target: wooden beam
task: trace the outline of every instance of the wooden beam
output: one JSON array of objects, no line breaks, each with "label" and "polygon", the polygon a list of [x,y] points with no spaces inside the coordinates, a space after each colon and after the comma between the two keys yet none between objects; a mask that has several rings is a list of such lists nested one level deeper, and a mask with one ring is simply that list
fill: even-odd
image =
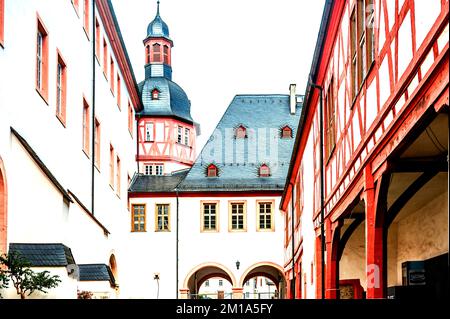
[{"label": "wooden beam", "polygon": [[398,198],[391,206],[388,210],[387,215],[385,221],[385,225],[386,229],[387,229],[401,210],[414,195],[440,171],[436,168],[435,170],[427,171],[417,178]]},{"label": "wooden beam", "polygon": [[338,262],[341,260],[345,246],[353,233],[357,228],[364,220],[366,215],[362,214],[355,214],[355,219],[345,231],[340,240],[339,241],[337,256],[337,260]]},{"label": "wooden beam", "polygon": [[447,163],[446,154],[443,156],[432,157],[422,158],[406,158],[400,159],[394,162],[392,166],[392,172],[424,172],[431,171],[446,172],[448,167],[447,168]]}]

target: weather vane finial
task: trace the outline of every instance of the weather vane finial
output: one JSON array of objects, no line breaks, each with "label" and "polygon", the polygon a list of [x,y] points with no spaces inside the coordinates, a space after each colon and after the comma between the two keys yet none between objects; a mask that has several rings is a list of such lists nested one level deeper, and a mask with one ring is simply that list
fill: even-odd
[{"label": "weather vane finial", "polygon": [[159,12],[160,0],[158,0],[157,3],[157,15],[159,15]]}]

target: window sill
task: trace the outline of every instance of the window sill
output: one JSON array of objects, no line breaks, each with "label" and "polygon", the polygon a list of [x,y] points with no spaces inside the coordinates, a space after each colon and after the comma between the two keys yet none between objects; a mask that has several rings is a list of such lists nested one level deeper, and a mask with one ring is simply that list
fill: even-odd
[{"label": "window sill", "polygon": [[57,118],[64,128],[66,128],[66,123],[65,119],[63,119],[60,115],[56,114],[56,118]]},{"label": "window sill", "polygon": [[46,98],[44,93],[40,90],[37,88],[36,87],[36,91],[39,95],[44,101],[47,105],[49,105],[48,100],[48,98]]},{"label": "window sill", "polygon": [[181,143],[177,141],[176,144],[177,144],[184,147],[192,149],[192,146],[184,144],[185,143]]},{"label": "window sill", "polygon": [[129,232],[134,233],[146,233],[147,231],[146,230],[140,231],[132,230]]},{"label": "window sill", "polygon": [[132,130],[128,129],[130,136],[133,140],[134,137],[133,136]]},{"label": "window sill", "polygon": [[72,5],[75,12],[78,18],[80,18],[79,13],[79,8],[78,10],[76,6],[75,6],[73,2],[72,1]]},{"label": "window sill", "polygon": [[244,233],[248,231],[246,229],[238,230],[233,229],[229,229],[229,232],[234,233]]},{"label": "window sill", "polygon": [[100,58],[96,55],[98,54],[95,54],[95,58],[99,66],[101,65],[99,59]]},{"label": "window sill", "polygon": [[115,97],[115,93],[113,89],[114,88],[110,88],[111,93],[113,97]]},{"label": "window sill", "polygon": [[168,230],[155,230],[155,232],[160,233],[169,233],[172,231]]},{"label": "window sill", "polygon": [[257,229],[257,232],[268,233],[275,232],[275,230],[273,229]]},{"label": "window sill", "polygon": [[90,38],[89,33],[83,25],[83,29],[88,41],[90,41]]},{"label": "window sill", "polygon": [[110,188],[114,191],[114,187],[113,184],[112,186],[110,182],[109,184]]},{"label": "window sill", "polygon": [[100,166],[99,163],[95,163],[94,166],[98,172],[99,173],[101,173],[99,166]]},{"label": "window sill", "polygon": [[90,155],[88,153],[85,149],[82,149],[82,151],[88,159],[90,159]]},{"label": "window sill", "polygon": [[219,230],[202,230],[199,232],[204,233],[219,233]]}]

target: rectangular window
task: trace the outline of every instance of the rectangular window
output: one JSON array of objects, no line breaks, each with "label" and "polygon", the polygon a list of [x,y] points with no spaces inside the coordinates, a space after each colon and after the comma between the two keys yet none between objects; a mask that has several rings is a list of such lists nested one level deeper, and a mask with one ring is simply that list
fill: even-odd
[{"label": "rectangular window", "polygon": [[82,127],[83,133],[83,150],[89,157],[90,151],[90,107],[85,98],[83,96],[83,129]]},{"label": "rectangular window", "polygon": [[206,280],[205,283],[205,287],[209,287],[209,280]]},{"label": "rectangular window", "polygon": [[159,176],[163,175],[163,171],[164,167],[163,164],[146,164],[145,163],[144,168],[145,175],[159,175]]},{"label": "rectangular window", "polygon": [[37,38],[36,61],[36,89],[47,103],[48,100],[48,33],[46,30],[38,15],[37,26]]},{"label": "rectangular window", "polygon": [[110,179],[109,183],[112,188],[114,188],[114,153],[114,148],[110,143]]},{"label": "rectangular window", "polygon": [[0,45],[3,46],[4,44],[4,0],[0,0]]},{"label": "rectangular window", "polygon": [[133,109],[130,102],[128,102],[128,128],[131,135],[133,135]]},{"label": "rectangular window", "polygon": [[117,104],[120,111],[121,109],[121,79],[119,74],[117,74]]},{"label": "rectangular window", "polygon": [[95,21],[95,53],[98,60],[99,62],[100,60],[100,25],[96,16]]},{"label": "rectangular window", "polygon": [[113,94],[114,95],[115,78],[114,69],[114,62],[112,57],[111,55],[110,62],[110,85],[111,91]]},{"label": "rectangular window", "polygon": [[66,79],[67,75],[66,74],[67,70],[66,65],[59,51],[57,51],[57,58],[56,91],[56,115],[65,126],[66,120]]},{"label": "rectangular window", "polygon": [[156,204],[155,225],[155,231],[170,231],[169,216],[169,204]]},{"label": "rectangular window", "polygon": [[183,131],[181,126],[178,126],[177,137],[177,141],[180,145],[182,142],[182,135]]},{"label": "rectangular window", "polygon": [[106,78],[107,78],[108,70],[108,52],[107,43],[104,37],[103,38],[103,72]]},{"label": "rectangular window", "polygon": [[273,209],[274,203],[272,202],[267,202],[263,201],[261,202],[257,202],[258,212],[257,211],[258,221],[257,229],[260,230],[274,230],[273,215]]},{"label": "rectangular window", "polygon": [[218,202],[205,202],[203,203],[202,204],[202,210],[201,214],[202,218],[201,223],[201,231],[218,231]]},{"label": "rectangular window", "polygon": [[223,280],[221,279],[219,279],[219,286],[222,287],[223,285]]},{"label": "rectangular window", "polygon": [[149,122],[151,123],[145,123],[145,129],[146,139],[144,139],[148,142],[153,142],[154,140],[154,123]]},{"label": "rectangular window", "polygon": [[117,194],[120,198],[121,192],[121,161],[119,157],[120,156],[117,156],[116,163],[116,184],[117,182],[116,190]]},{"label": "rectangular window", "polygon": [[143,204],[133,204],[132,207],[132,232],[145,232],[146,230],[146,206]]},{"label": "rectangular window", "polygon": [[244,202],[230,202],[229,205],[229,230],[232,231],[246,231],[246,203]]},{"label": "rectangular window", "polygon": [[350,22],[351,46],[351,74],[352,98],[355,98],[372,62],[374,61],[374,18],[374,9],[373,0],[356,0],[356,6],[351,15]]},{"label": "rectangular window", "polygon": [[164,62],[164,64],[169,65],[169,49],[167,45],[166,44],[163,48]]},{"label": "rectangular window", "polygon": [[325,104],[326,102],[326,147],[325,152],[326,150],[325,159],[329,159],[334,149],[336,142],[336,114],[334,96],[334,80],[332,77],[328,87]]},{"label": "rectangular window", "polygon": [[184,143],[187,146],[189,146],[190,132],[191,131],[187,128],[185,128]]},{"label": "rectangular window", "polygon": [[94,151],[95,149],[95,164],[98,169],[100,169],[100,142],[101,136],[100,123],[96,118],[95,121],[95,133],[94,131],[95,137],[94,135],[95,146]]},{"label": "rectangular window", "polygon": [[83,26],[86,33],[86,35],[90,36],[89,35],[89,23],[90,5],[90,1],[88,0],[84,0],[83,22],[84,20]]}]

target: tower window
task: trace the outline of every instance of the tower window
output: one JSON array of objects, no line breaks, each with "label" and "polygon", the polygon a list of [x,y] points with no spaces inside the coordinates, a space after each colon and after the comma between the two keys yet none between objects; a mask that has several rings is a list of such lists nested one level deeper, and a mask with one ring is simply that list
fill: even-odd
[{"label": "tower window", "polygon": [[145,59],[146,64],[150,63],[150,47],[148,44],[146,47],[146,61]]},{"label": "tower window", "polygon": [[145,128],[146,134],[145,141],[150,142],[154,141],[154,123],[147,123],[145,124]]},{"label": "tower window", "polygon": [[247,136],[246,129],[243,125],[238,126],[235,130],[235,138],[239,139],[244,138],[248,137]]},{"label": "tower window", "polygon": [[153,47],[153,62],[161,62],[161,45],[156,43],[157,44],[153,44],[152,49]]},{"label": "tower window", "polygon": [[184,143],[187,146],[189,146],[189,140],[190,132],[189,128],[185,128]]},{"label": "tower window", "polygon": [[177,141],[180,145],[182,142],[182,127],[180,126],[178,126],[177,133]]},{"label": "tower window", "polygon": [[259,169],[259,176],[262,177],[269,177],[270,175],[270,169],[266,164],[262,164]]},{"label": "tower window", "polygon": [[281,138],[292,138],[292,129],[288,126],[284,126],[281,130]]},{"label": "tower window", "polygon": [[217,177],[218,175],[218,170],[217,166],[213,165],[215,164],[210,164],[207,168],[207,177]]},{"label": "tower window", "polygon": [[169,64],[169,47],[166,45],[165,44],[163,48],[164,60],[164,64],[170,65]]},{"label": "tower window", "polygon": [[160,93],[158,89],[157,90],[156,88],[152,90],[152,100],[159,100],[159,93]]}]

